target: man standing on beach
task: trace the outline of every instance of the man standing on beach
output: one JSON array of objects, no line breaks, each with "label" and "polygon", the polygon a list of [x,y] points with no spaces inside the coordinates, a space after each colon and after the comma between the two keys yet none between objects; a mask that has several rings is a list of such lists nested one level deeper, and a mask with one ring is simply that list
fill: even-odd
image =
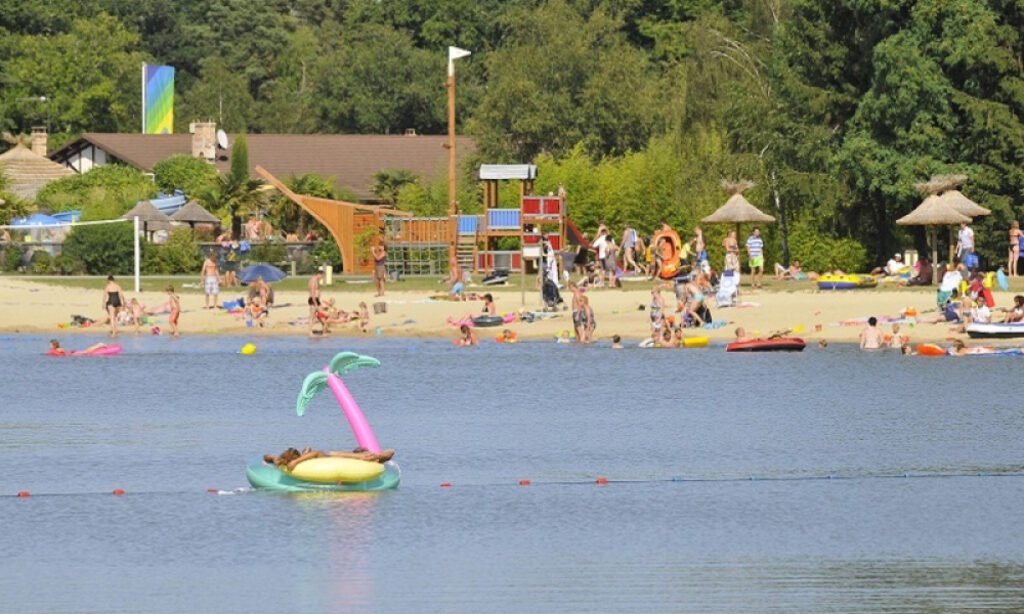
[{"label": "man standing on beach", "polygon": [[746,246],[752,278],[752,286],[755,288],[760,288],[762,283],[764,260],[763,249],[764,243],[758,228],[754,228],[751,234],[746,241]]},{"label": "man standing on beach", "polygon": [[313,326],[317,319],[317,313],[321,305],[320,294],[320,287],[324,274],[323,269],[318,269],[308,282],[309,327],[310,335],[313,335]]},{"label": "man standing on beach", "polygon": [[974,233],[967,222],[961,222],[956,247],[957,256],[959,261],[963,262],[966,256],[974,251],[975,242],[974,239]]},{"label": "man standing on beach", "polygon": [[[210,250],[202,266],[200,276],[200,282],[204,288],[205,295],[204,302],[204,309],[214,309],[218,306],[220,275],[217,256],[213,250]],[[210,305],[211,295],[213,304]]]}]

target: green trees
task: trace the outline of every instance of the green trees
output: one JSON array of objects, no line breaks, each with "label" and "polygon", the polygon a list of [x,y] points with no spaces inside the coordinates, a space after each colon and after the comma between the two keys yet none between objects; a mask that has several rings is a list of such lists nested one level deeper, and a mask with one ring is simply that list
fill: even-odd
[{"label": "green trees", "polygon": [[214,214],[230,217],[232,233],[236,238],[241,236],[241,214],[246,211],[255,212],[264,201],[264,194],[261,189],[262,181],[250,179],[247,143],[244,135],[239,135],[232,145],[230,172],[217,177],[211,188],[201,195],[200,199]]},{"label": "green trees", "polygon": [[488,54],[486,64],[489,75],[486,91],[469,125],[485,155],[499,160],[527,162],[542,151],[563,155],[579,142],[594,154],[618,154],[643,147],[660,120],[656,94],[657,82],[645,55],[629,45],[619,30],[621,23],[600,8],[585,17],[564,0],[551,0],[536,8],[524,7],[507,13],[504,24],[508,30],[503,46]]},{"label": "green trees", "polygon": [[93,275],[122,275],[131,273],[133,261],[133,226],[128,222],[118,224],[105,224],[74,227],[63,244],[62,256],[82,265],[85,273]]},{"label": "green trees", "polygon": [[39,207],[55,212],[76,209],[82,210],[82,220],[93,220],[108,219],[120,216],[140,200],[156,196],[157,187],[150,178],[133,168],[118,164],[106,164],[81,175],[74,175],[49,183],[37,194],[36,203]]},{"label": "green trees", "polygon": [[[16,130],[25,131],[32,125],[47,124],[56,132],[107,131],[134,131],[139,129],[140,69],[144,56],[137,50],[138,38],[117,19],[97,11],[93,17],[73,19],[69,31],[55,34],[22,34],[0,38],[0,53],[4,82],[2,97],[5,113]],[[29,104],[26,100],[46,95],[46,101]]]},{"label": "green trees", "polygon": [[167,193],[171,193],[176,189],[180,189],[190,197],[197,196],[205,190],[215,181],[217,174],[216,168],[204,160],[183,154],[178,154],[155,164],[152,169],[155,177],[155,181],[159,189]]},{"label": "green trees", "polygon": [[[969,176],[963,192],[995,212],[977,223],[981,253],[989,259],[1002,255],[1000,232],[1020,211],[1024,177],[1024,7],[1008,0],[676,0],[672,2],[549,0],[285,0],[257,3],[240,0],[0,0],[0,128],[24,132],[32,125],[50,125],[52,146],[81,131],[135,131],[139,124],[139,66],[143,60],[176,66],[176,130],[183,132],[191,120],[211,118],[229,132],[399,133],[408,128],[435,134],[446,131],[445,46],[456,45],[474,52],[458,64],[458,122],[478,143],[477,162],[536,162],[542,167],[537,190],[547,193],[563,181],[569,190],[571,214],[582,224],[632,222],[647,229],[662,218],[688,227],[723,202],[719,178],[748,178],[758,183],[749,199],[779,220],[767,232],[769,255],[810,260],[808,236],[828,237],[827,250],[878,255],[923,239],[893,222],[920,201],[911,185],[935,173],[961,172]],[[422,214],[442,214],[448,209],[444,182],[404,182],[389,187],[381,182],[381,197]],[[260,204],[252,187],[224,176],[208,190],[207,203],[237,221],[237,213]],[[114,213],[125,203],[94,186],[63,199],[45,190],[40,204],[57,210],[85,203],[87,210]],[[202,186],[202,172],[192,178],[176,161],[159,167],[162,188]],[[470,212],[480,206],[477,182],[469,170],[459,177],[459,207]],[[312,222],[282,203],[273,213],[287,227],[301,228]]]}]

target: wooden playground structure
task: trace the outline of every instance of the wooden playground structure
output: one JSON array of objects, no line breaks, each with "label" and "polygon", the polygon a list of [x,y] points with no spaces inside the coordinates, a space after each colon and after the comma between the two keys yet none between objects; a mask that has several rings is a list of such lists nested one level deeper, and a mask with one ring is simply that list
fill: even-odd
[{"label": "wooden playground structure", "polygon": [[[255,171],[284,195],[305,210],[326,228],[337,244],[342,257],[342,269],[345,274],[366,274],[372,272],[373,264],[367,246],[382,240],[388,245],[388,270],[399,275],[441,275],[448,272],[450,257],[455,256],[464,270],[476,273],[498,270],[523,271],[527,260],[540,257],[540,240],[545,237],[556,251],[565,249],[568,224],[566,205],[563,198],[556,196],[537,196],[532,194],[537,170],[535,165],[481,165],[479,176],[483,184],[484,212],[480,215],[458,215],[438,217],[419,217],[396,209],[378,205],[366,205],[297,194],[259,165]],[[519,207],[501,209],[498,202],[498,181],[519,180]],[[519,238],[520,248],[513,250],[498,250],[498,241],[505,237]]]}]

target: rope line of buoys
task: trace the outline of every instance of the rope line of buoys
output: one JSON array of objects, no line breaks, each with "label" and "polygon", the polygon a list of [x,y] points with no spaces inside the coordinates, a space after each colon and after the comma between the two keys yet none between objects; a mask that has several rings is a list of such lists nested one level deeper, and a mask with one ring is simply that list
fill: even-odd
[{"label": "rope line of buoys", "polygon": [[[865,474],[842,475],[834,473],[819,475],[793,476],[770,476],[752,475],[729,477],[690,477],[675,475],[668,478],[634,479],[617,479],[600,476],[586,479],[539,481],[528,479],[520,479],[513,483],[499,482],[482,483],[478,482],[467,482],[464,487],[523,486],[569,486],[595,484],[600,485],[619,485],[673,483],[724,483],[747,482],[850,481],[875,479],[948,478],[1024,478],[1024,472],[908,472],[899,473]],[[25,490],[3,495],[18,498],[86,496],[107,495],[122,496],[128,493],[123,489],[116,488],[111,491],[97,492],[35,493]],[[254,488],[240,487],[232,489],[207,488],[205,493],[221,495],[234,495],[255,492]],[[179,494],[195,494],[202,491],[184,490],[169,491],[145,491],[133,492],[132,496]],[[440,488],[449,489],[454,487],[453,481],[440,482]]]}]

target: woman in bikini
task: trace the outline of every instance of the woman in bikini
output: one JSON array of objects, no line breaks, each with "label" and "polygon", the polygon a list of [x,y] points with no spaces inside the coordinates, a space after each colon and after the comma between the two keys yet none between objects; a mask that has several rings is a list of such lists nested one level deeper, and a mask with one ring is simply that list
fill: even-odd
[{"label": "woman in bikini", "polygon": [[121,287],[117,284],[113,275],[109,275],[104,289],[103,300],[103,309],[107,313],[111,328],[110,337],[118,337],[117,320],[120,310],[127,304]]},{"label": "woman in bikini", "polygon": [[1020,256],[1020,247],[1022,239],[1024,239],[1024,232],[1020,230],[1019,222],[1015,220],[1011,224],[1009,232],[1009,251],[1007,273],[1010,277],[1018,277],[1018,263]]}]

